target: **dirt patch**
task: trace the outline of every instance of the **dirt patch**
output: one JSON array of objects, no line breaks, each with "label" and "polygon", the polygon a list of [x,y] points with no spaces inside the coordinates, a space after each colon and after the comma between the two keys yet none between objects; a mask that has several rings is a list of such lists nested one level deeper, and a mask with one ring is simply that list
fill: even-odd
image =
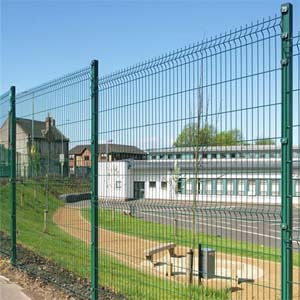
[{"label": "dirt patch", "polygon": [[[18,264],[17,268],[11,268],[6,257],[0,253],[0,273],[19,284],[28,290],[29,295],[35,300],[55,300],[70,299],[74,300],[81,299],[85,300],[90,298],[90,290],[91,286],[89,280],[84,278],[79,277],[75,274],[61,267],[53,261],[44,258],[18,244],[17,246]],[[108,288],[99,287],[99,299],[104,300],[122,300],[126,298],[113,292]],[[8,238],[4,233],[0,231],[1,250],[7,250],[3,253],[8,253],[10,246],[10,242]],[[44,297],[34,298],[36,291]]]},{"label": "dirt patch", "polygon": [[[202,280],[204,286],[208,286],[215,289],[225,288],[232,291],[231,299],[236,300],[248,298],[253,300],[268,299],[280,300],[280,276],[281,268],[280,263],[257,259],[250,257],[244,257],[218,252],[216,255],[217,268],[221,269],[220,272],[227,275],[228,279],[217,278],[217,279]],[[145,259],[145,250],[158,245],[160,243],[122,234],[99,228],[99,244],[100,250],[104,251],[119,260],[137,268],[146,270],[155,275],[173,280],[184,282],[185,278],[185,267],[182,267],[184,273],[177,276],[167,277],[160,271]],[[65,207],[60,209],[53,215],[54,222],[60,226],[67,233],[88,243],[90,242],[90,224],[81,216],[80,209],[76,208]],[[246,274],[244,279],[254,278],[254,283],[244,283],[238,284],[238,279],[241,274]],[[183,247],[176,247],[176,253],[178,256],[186,254],[187,249]],[[166,250],[154,258],[161,263],[167,255]],[[299,282],[299,268],[294,267],[294,282]],[[294,283],[294,299],[299,299],[299,291],[298,286]],[[197,276],[195,273],[193,281],[197,282]]]},{"label": "dirt patch", "polygon": [[[114,232],[99,228],[99,251],[103,250],[119,260],[128,264],[136,266],[136,267],[141,266],[142,261],[145,259],[144,250],[153,247],[159,243],[150,241]],[[91,232],[90,223],[83,218],[80,213],[80,209],[76,208],[64,207],[57,210],[53,217],[53,220],[59,227],[72,236],[84,241],[90,243]],[[164,253],[161,254],[163,257]]]}]

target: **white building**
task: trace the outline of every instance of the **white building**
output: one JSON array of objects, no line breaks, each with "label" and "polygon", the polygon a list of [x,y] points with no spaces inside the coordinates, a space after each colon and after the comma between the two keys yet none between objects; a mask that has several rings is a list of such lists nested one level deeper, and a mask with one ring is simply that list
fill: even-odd
[{"label": "white building", "polygon": [[[147,160],[129,160],[114,162],[99,162],[99,197],[110,199],[141,199],[139,198],[158,200],[184,200],[191,201],[195,198],[200,201],[226,201],[239,202],[248,201],[260,203],[280,203],[281,186],[281,148],[276,146],[260,146],[249,145],[245,146],[211,147],[201,151],[197,166],[192,148],[174,148],[162,150],[150,150]],[[299,163],[300,159],[300,148],[295,146],[293,154],[293,163],[294,167],[293,178],[293,196],[300,197]]]}]

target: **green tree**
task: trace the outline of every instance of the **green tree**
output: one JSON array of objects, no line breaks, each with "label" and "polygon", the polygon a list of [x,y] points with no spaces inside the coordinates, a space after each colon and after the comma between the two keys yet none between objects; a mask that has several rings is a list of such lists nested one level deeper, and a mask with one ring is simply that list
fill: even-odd
[{"label": "green tree", "polygon": [[240,130],[236,129],[232,129],[234,130],[224,131],[222,131],[216,134],[213,141],[213,145],[216,146],[229,146],[241,144],[243,139]]},{"label": "green tree", "polygon": [[239,129],[234,129],[226,131],[217,132],[215,128],[211,125],[207,124],[202,128],[198,129],[195,123],[190,124],[186,125],[178,136],[176,140],[173,145],[175,147],[192,147],[215,146],[226,146],[237,145],[241,144],[243,139],[242,134]]},{"label": "green tree", "polygon": [[35,144],[33,144],[31,148],[31,156],[33,171],[33,176],[38,176],[40,168],[41,155],[40,154]]},{"label": "green tree", "polygon": [[204,146],[208,146],[212,144],[216,133],[215,129],[211,125],[207,124],[203,127],[198,129],[197,124],[193,123],[186,125],[178,136],[176,140],[173,145],[175,147],[187,147]]},{"label": "green tree", "polygon": [[275,141],[273,139],[267,138],[262,138],[264,139],[260,139],[256,140],[255,145],[275,145]]}]

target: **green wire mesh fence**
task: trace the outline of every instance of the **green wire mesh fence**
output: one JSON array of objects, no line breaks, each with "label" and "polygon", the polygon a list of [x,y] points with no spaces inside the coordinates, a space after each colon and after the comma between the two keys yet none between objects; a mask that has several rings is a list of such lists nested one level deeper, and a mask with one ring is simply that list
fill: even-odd
[{"label": "green wire mesh fence", "polygon": [[[299,299],[299,199],[300,193],[299,166],[300,150],[299,146],[300,84],[299,34],[292,35],[292,6],[282,5],[282,15],[266,19],[167,54],[98,79],[98,65],[94,60],[92,66],[16,95],[16,172],[17,250],[16,264],[31,273],[68,290],[79,299],[234,299]],[[0,97],[1,111],[0,152],[1,156],[0,225],[0,252],[12,253],[10,237],[10,197],[11,193],[9,160],[9,128],[7,120],[10,110],[9,93]]]},{"label": "green wire mesh fence", "polygon": [[[10,222],[10,187],[9,183],[10,173],[10,167],[9,158],[10,154],[9,150],[8,127],[5,131],[1,130],[0,133],[0,197],[0,252],[9,255],[10,253],[10,236],[9,232],[10,230],[9,226]],[[0,122],[1,126],[8,119],[10,110],[10,93],[8,92],[0,96],[0,104],[1,108],[0,115]]]},{"label": "green wire mesh fence", "polygon": [[[270,18],[229,32],[107,76],[101,77],[99,83],[99,198],[100,254],[113,256],[122,266],[117,267],[110,257],[100,261],[100,281],[141,299],[273,299],[280,298],[282,284],[287,287],[284,293],[290,293],[290,277],[287,273],[293,269],[298,270],[298,253],[294,250],[294,262],[291,261],[291,252],[290,227],[282,230],[287,233],[281,238],[282,224],[290,222],[292,204],[284,201],[291,196],[285,186],[293,180],[288,173],[280,183],[287,159],[281,156],[283,128],[289,127],[290,120],[282,119],[282,105],[290,110],[289,101],[282,100],[282,88],[284,95],[291,94],[286,85],[280,85],[285,66],[281,56],[282,46],[286,54],[285,58],[290,59],[290,48],[282,42],[286,28],[283,21],[285,10],[282,17]],[[299,139],[294,137],[294,144],[287,147],[287,154],[299,155]],[[299,189],[299,160],[294,165],[295,191]],[[281,277],[281,267],[280,262],[283,257],[285,266],[286,277]],[[298,286],[293,284],[294,295],[298,295]],[[299,47],[299,39],[295,37],[295,48]],[[297,273],[293,280],[299,282]]]},{"label": "green wire mesh fence", "polygon": [[[299,261],[300,247],[300,181],[300,151],[298,147],[297,151],[293,150],[293,179],[292,183],[293,201],[293,218],[292,222],[293,226],[292,233],[292,250],[294,255],[293,264],[293,273],[292,285],[294,293],[293,295],[294,299],[300,299],[299,287],[300,283],[300,265]],[[300,31],[291,39],[293,50],[293,72],[294,76],[292,96],[293,98],[293,128],[292,132],[294,141],[298,141],[298,146],[300,139]]]},{"label": "green wire mesh fence", "polygon": [[[86,68],[17,95],[16,99],[17,151],[20,157],[18,161],[17,210],[17,236],[20,243],[17,247],[17,259],[18,265],[35,275],[60,286],[64,286],[79,298],[85,299],[89,298],[90,282],[90,227],[86,226],[83,219],[71,217],[75,214],[80,215],[81,201],[75,207],[68,204],[75,199],[90,199],[90,177],[88,160],[78,161],[72,153],[78,144],[86,146],[80,151],[89,151],[91,135],[91,125],[90,68]],[[77,178],[74,174],[74,168],[79,168],[84,178]]]}]

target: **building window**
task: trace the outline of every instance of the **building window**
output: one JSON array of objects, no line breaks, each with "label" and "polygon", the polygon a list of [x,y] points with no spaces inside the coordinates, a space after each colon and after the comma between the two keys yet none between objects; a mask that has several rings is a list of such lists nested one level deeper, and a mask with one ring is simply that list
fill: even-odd
[{"label": "building window", "polygon": [[161,189],[167,189],[167,182],[166,181],[162,181],[161,184]]},{"label": "building window", "polygon": [[192,190],[193,186],[192,181],[193,183],[193,179],[189,178],[191,179],[186,179],[186,194],[192,194]]},{"label": "building window", "polygon": [[181,154],[176,154],[176,159],[181,159]]},{"label": "building window", "polygon": [[264,179],[260,180],[260,195],[263,196],[267,196],[268,192],[268,181]]},{"label": "building window", "polygon": [[116,181],[115,187],[118,189],[122,188],[121,187],[121,181]]},{"label": "building window", "polygon": [[176,193],[182,193],[182,180],[183,179],[179,178],[176,184]]},{"label": "building window", "polygon": [[89,156],[84,156],[84,160],[87,161],[89,160]]},{"label": "building window", "polygon": [[223,180],[218,178],[216,181],[217,183],[217,195],[222,195],[223,193]]},{"label": "building window", "polygon": [[201,194],[203,189],[203,179],[199,178],[198,180],[197,189],[198,194]]},{"label": "building window", "polygon": [[149,188],[156,188],[156,182],[154,181],[150,181],[149,184]]},{"label": "building window", "polygon": [[211,153],[211,158],[214,159],[218,158],[217,157],[217,154],[213,153],[212,155]]}]

